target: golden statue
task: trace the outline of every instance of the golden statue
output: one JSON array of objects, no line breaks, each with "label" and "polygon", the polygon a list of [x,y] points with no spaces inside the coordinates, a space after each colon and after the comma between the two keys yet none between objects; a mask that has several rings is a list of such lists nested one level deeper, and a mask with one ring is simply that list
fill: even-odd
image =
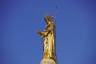
[{"label": "golden statue", "polygon": [[45,20],[47,25],[46,26],[43,32],[41,32],[38,30],[35,31],[39,34],[40,34],[41,38],[42,36],[43,44],[43,57],[40,63],[41,64],[56,64],[56,60],[55,49],[55,44],[54,37],[55,39],[54,34],[54,32],[55,26],[53,22],[52,17],[48,16],[45,16],[44,19]]}]

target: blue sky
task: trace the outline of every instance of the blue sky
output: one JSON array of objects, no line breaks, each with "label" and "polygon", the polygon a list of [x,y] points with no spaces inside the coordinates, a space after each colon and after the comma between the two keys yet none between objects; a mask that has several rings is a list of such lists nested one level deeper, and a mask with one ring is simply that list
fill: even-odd
[{"label": "blue sky", "polygon": [[39,64],[42,58],[42,41],[39,35],[34,31],[37,30],[37,29],[42,31],[44,28],[45,27],[44,16],[49,15],[53,15],[55,20],[56,28],[56,48],[57,60],[57,64],[96,64],[96,38],[96,16],[96,1],[94,0],[0,0],[0,12],[1,10],[0,17],[1,15],[0,22],[0,64]]}]

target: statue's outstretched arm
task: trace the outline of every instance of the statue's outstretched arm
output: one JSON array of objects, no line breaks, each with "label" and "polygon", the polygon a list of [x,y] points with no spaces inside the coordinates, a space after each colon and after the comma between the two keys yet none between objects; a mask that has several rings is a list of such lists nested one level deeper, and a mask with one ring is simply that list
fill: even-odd
[{"label": "statue's outstretched arm", "polygon": [[47,32],[47,31],[40,32],[39,30],[34,31],[39,34],[41,36],[45,36]]}]

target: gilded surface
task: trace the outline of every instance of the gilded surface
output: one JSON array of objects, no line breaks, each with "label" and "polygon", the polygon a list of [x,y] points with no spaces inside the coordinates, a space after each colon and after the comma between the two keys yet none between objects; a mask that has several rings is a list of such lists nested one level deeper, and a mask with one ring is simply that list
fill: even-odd
[{"label": "gilded surface", "polygon": [[51,17],[49,16],[45,16],[45,18],[44,18],[47,25],[46,26],[44,30],[42,31],[44,32],[41,32],[37,30],[36,32],[39,33],[42,38],[43,42],[43,58],[46,59],[53,59],[55,61],[56,60],[55,57],[55,51],[54,38],[54,31],[55,27]]}]

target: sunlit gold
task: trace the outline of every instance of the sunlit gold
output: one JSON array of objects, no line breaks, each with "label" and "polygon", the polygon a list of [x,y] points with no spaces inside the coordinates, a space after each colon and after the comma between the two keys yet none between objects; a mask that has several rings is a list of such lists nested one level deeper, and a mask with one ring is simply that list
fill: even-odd
[{"label": "sunlit gold", "polygon": [[[48,16],[45,16],[44,19],[47,25],[46,26],[43,32],[41,32],[38,30],[35,31],[39,34],[40,34],[41,38],[42,36],[43,44],[43,58],[40,64],[57,64],[54,62],[56,62],[55,51],[55,44],[54,40],[55,36],[54,38],[54,32],[55,26],[53,22],[52,17]],[[48,61],[46,61],[47,58]],[[50,63],[48,63],[48,62],[49,62]],[[52,63],[52,62],[53,62],[54,63]]]}]

